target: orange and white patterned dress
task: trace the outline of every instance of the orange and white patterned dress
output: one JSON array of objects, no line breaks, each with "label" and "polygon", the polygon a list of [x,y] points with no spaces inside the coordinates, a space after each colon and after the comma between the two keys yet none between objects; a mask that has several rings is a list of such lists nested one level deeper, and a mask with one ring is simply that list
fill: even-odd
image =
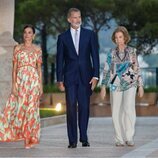
[{"label": "orange and white patterned dress", "polygon": [[18,45],[19,49],[15,51],[14,50],[13,58],[13,62],[17,62],[17,74],[16,85],[18,93],[17,97],[12,94],[10,96],[0,116],[0,141],[3,142],[7,142],[20,140],[24,140],[25,142],[25,146],[33,144],[37,144],[39,143],[40,131],[40,118],[39,111],[40,89],[40,79],[37,70],[37,64],[38,62],[42,63],[42,53],[40,49],[35,49],[29,50],[25,49],[23,45]]}]

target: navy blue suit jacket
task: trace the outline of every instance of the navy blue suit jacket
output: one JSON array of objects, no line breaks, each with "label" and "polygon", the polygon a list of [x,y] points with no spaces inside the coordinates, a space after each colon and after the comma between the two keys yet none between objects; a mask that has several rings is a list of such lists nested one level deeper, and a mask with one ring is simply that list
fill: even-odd
[{"label": "navy blue suit jacket", "polygon": [[92,77],[98,77],[99,79],[99,62],[98,43],[95,34],[93,31],[87,29],[81,28],[80,34],[79,49],[79,56],[77,53],[74,46],[71,34],[70,29],[63,33],[58,36],[57,47],[57,56],[56,60],[57,76],[57,81],[60,82],[64,82],[65,86],[70,86],[70,85],[78,83],[78,79],[80,78],[82,80],[83,84],[88,85]]}]

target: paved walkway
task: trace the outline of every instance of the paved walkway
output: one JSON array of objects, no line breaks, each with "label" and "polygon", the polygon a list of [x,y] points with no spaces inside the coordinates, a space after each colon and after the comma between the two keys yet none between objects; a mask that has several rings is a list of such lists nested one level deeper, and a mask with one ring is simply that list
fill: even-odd
[{"label": "paved walkway", "polygon": [[81,147],[81,143],[78,143],[78,147],[75,149],[68,149],[67,146],[68,145],[66,131],[66,125],[64,124],[56,125],[47,127],[42,129],[41,134],[41,143],[36,148],[32,149],[23,149],[23,142],[7,143],[0,143],[0,158],[4,157],[15,158],[21,157],[24,158],[118,158],[116,157],[125,158],[158,158],[158,117],[137,117],[136,129],[135,142],[135,147],[115,147],[114,144],[113,137],[114,133],[112,125],[112,121],[110,117],[104,117],[102,118],[91,118],[89,125],[89,135],[90,147],[85,148]]}]

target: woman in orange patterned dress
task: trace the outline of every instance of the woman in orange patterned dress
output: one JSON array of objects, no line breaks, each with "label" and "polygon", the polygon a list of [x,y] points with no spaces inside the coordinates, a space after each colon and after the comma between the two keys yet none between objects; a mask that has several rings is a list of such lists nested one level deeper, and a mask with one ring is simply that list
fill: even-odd
[{"label": "woman in orange patterned dress", "polygon": [[35,28],[31,25],[26,25],[23,30],[23,37],[24,43],[17,45],[14,50],[13,57],[12,85],[12,92],[0,117],[0,142],[8,142],[13,141],[24,140],[25,148],[30,148],[39,143],[40,131],[40,124],[39,107],[39,103],[40,97],[43,93],[42,80],[42,73],[41,69],[42,59],[42,53],[40,48],[32,43],[33,39],[35,35]]}]

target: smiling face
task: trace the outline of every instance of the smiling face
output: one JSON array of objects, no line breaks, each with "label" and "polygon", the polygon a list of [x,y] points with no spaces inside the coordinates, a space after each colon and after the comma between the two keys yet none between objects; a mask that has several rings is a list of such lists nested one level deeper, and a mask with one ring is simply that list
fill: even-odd
[{"label": "smiling face", "polygon": [[117,45],[118,46],[124,46],[125,44],[125,38],[123,33],[121,32],[116,32],[115,35],[115,42]]},{"label": "smiling face", "polygon": [[32,42],[33,39],[35,35],[32,29],[33,28],[28,27],[24,29],[23,36],[24,42]]},{"label": "smiling face", "polygon": [[68,20],[68,21],[71,25],[72,28],[77,29],[80,27],[81,23],[81,14],[78,10],[77,12],[73,11],[72,11],[70,15],[67,20]]}]

